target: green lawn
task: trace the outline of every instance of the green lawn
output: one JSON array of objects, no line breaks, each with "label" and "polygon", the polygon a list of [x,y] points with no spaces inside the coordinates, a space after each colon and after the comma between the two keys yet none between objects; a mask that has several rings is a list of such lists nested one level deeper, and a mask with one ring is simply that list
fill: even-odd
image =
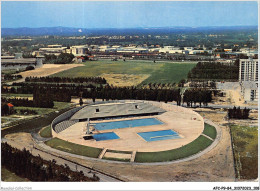
[{"label": "green lawn", "polygon": [[160,162],[171,161],[187,157],[197,153],[203,150],[209,146],[212,142],[212,141],[205,137],[201,135],[197,139],[190,143],[179,148],[171,150],[158,152],[138,152],[136,153],[135,162]]},{"label": "green lawn", "polygon": [[118,153],[129,154],[133,153],[130,151],[124,151],[110,150],[108,148],[107,152]]},{"label": "green lawn", "polygon": [[14,173],[13,173],[2,166],[1,169],[1,180],[5,182],[28,182],[29,180],[25,178],[22,178],[18,176]]},{"label": "green lawn", "polygon": [[7,70],[3,70],[2,69],[1,74],[17,74],[17,70],[13,69],[9,69]]},{"label": "green lawn", "polygon": [[101,159],[110,160],[117,161],[126,162],[130,162],[130,159],[126,159],[116,158],[108,157],[104,157]]},{"label": "green lawn", "polygon": [[142,83],[168,83],[179,82],[182,78],[187,78],[187,74],[197,63],[181,62],[177,63],[165,62],[158,62],[154,63],[153,61],[125,61],[127,62],[121,61],[117,61],[103,60],[101,61],[97,61],[87,62],[82,66],[74,68],[54,74],[51,76],[66,77],[83,77],[98,76],[105,73],[106,74],[148,74],[151,76]]},{"label": "green lawn", "polygon": [[215,139],[217,134],[215,127],[214,127],[210,125],[205,123],[205,127],[203,133],[204,134],[212,138],[213,139]]},{"label": "green lawn", "polygon": [[154,71],[149,78],[148,78],[141,84],[156,83],[177,83],[181,80],[183,79],[187,79],[187,75],[190,70],[197,64],[193,63],[165,63],[164,65],[157,70]]},{"label": "green lawn", "polygon": [[19,97],[24,98],[32,98],[33,96],[33,94],[17,94],[7,93],[5,94],[1,94],[2,97],[15,98],[21,98]]},{"label": "green lawn", "polygon": [[74,154],[90,157],[94,158],[98,158],[99,155],[102,150],[102,149],[85,146],[77,144],[76,144],[62,140],[58,138],[54,138],[46,142],[45,143],[49,146],[56,149],[67,152]]},{"label": "green lawn", "polygon": [[49,138],[52,137],[51,128],[51,126],[50,125],[40,130],[40,136],[45,138]]},{"label": "green lawn", "polygon": [[65,102],[54,102],[54,107],[52,108],[45,108],[31,107],[27,107],[15,106],[15,110],[23,110],[27,109],[36,111],[38,114],[39,115],[47,114],[53,112],[57,110],[60,110],[68,107],[72,104]]},{"label": "green lawn", "polygon": [[258,177],[258,127],[241,126],[235,125],[231,125],[230,127],[231,129],[233,141],[235,157],[236,168],[238,172],[236,177],[242,179],[246,180],[255,179]]}]

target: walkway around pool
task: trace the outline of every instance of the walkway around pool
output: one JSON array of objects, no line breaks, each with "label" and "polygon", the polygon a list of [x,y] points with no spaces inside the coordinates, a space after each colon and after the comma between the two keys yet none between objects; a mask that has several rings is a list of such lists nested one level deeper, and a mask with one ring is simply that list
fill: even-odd
[{"label": "walkway around pool", "polygon": [[43,150],[51,152],[56,153],[59,155],[65,156],[67,155],[73,157],[80,158],[85,160],[102,161],[106,163],[116,163],[136,165],[144,165],[148,166],[159,165],[166,165],[171,164],[184,162],[196,159],[212,150],[217,145],[220,140],[222,136],[222,133],[220,128],[215,124],[211,121],[207,119],[205,119],[205,122],[215,127],[217,132],[217,135],[213,143],[208,147],[204,150],[191,156],[181,159],[172,161],[164,162],[143,163],[140,163],[132,162],[134,156],[134,152],[136,153],[136,151],[134,151],[131,158],[130,163],[125,162],[108,160],[102,159],[92,158],[75,154],[69,153],[55,149],[52,148],[43,143],[43,142],[36,139],[34,139],[38,137],[33,137],[34,143],[43,149]]}]

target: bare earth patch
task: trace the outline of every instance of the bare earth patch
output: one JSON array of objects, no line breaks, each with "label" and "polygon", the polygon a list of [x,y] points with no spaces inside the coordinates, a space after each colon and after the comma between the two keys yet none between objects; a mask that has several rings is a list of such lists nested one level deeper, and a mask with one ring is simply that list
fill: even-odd
[{"label": "bare earth patch", "polygon": [[51,75],[62,71],[70,69],[76,67],[83,66],[83,64],[44,64],[43,67],[39,68],[34,69],[36,70],[27,71],[19,73],[23,78],[19,80],[15,81],[17,82],[21,82],[24,81],[26,77],[32,76],[37,77],[42,77]]},{"label": "bare earth patch", "polygon": [[111,158],[128,159],[131,159],[131,154],[119,153],[106,152],[104,156],[104,157]]},{"label": "bare earth patch", "polygon": [[151,75],[147,74],[142,74],[138,75],[130,74],[103,74],[99,76],[105,78],[110,85],[122,87],[125,86],[135,86],[139,84],[145,80]]}]

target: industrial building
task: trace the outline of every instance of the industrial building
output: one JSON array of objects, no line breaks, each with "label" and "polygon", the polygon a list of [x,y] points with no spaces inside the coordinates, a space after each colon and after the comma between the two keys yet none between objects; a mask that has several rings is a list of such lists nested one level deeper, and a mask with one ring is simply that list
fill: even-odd
[{"label": "industrial building", "polygon": [[29,66],[31,66],[35,68],[39,68],[43,66],[43,57],[29,58],[25,58],[14,56],[15,57],[9,56],[8,57],[2,56],[1,59],[1,69],[4,70],[8,70],[13,69],[17,70],[21,69],[25,69]]}]

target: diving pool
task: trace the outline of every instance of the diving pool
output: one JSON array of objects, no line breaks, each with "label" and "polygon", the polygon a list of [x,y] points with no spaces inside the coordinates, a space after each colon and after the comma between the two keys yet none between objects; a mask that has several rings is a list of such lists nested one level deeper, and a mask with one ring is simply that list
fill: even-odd
[{"label": "diving pool", "polygon": [[118,129],[123,128],[136,127],[143,126],[160,125],[164,123],[160,121],[155,118],[146,118],[144,119],[127,120],[119,121],[109,122],[99,123],[95,124],[95,128],[100,131],[101,130]]},{"label": "diving pool", "polygon": [[160,130],[162,131],[158,131],[142,132],[137,134],[140,135],[144,140],[148,142],[153,141],[165,140],[172,139],[177,139],[181,137],[177,133],[172,130]]},{"label": "diving pool", "polygon": [[119,136],[113,132],[107,132],[109,133],[104,133],[94,134],[93,137],[96,141],[111,140],[115,139],[119,139]]}]

